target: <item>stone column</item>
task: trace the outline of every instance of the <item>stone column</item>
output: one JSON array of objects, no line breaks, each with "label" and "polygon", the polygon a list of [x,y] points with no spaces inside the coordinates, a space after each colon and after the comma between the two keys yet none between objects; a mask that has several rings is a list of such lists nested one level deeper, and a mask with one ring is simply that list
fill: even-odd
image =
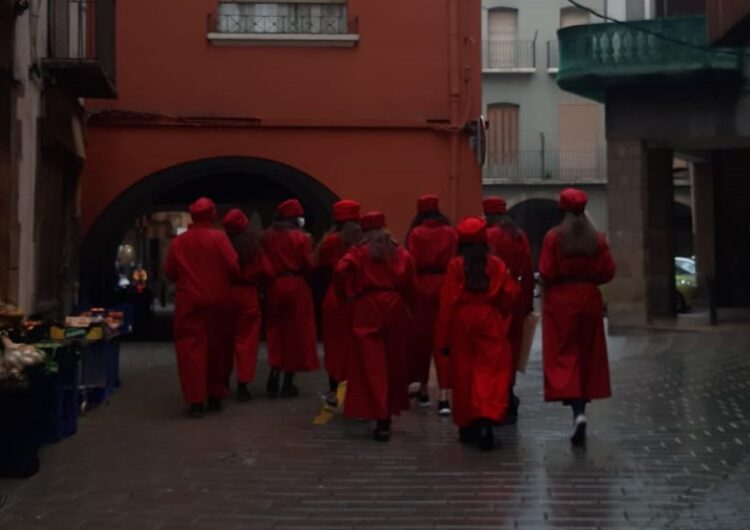
[{"label": "stone column", "polygon": [[715,212],[713,167],[711,163],[702,162],[691,164],[691,183],[693,222],[693,231],[694,247],[697,265],[697,283],[699,288],[703,290],[707,288],[708,280],[715,275]]},{"label": "stone column", "polygon": [[647,149],[642,141],[610,140],[608,147],[608,178],[609,240],[617,266],[617,276],[605,290],[611,332],[617,332],[646,326],[657,319],[673,317],[675,309],[674,286],[674,242],[672,226],[673,206],[672,151]]}]

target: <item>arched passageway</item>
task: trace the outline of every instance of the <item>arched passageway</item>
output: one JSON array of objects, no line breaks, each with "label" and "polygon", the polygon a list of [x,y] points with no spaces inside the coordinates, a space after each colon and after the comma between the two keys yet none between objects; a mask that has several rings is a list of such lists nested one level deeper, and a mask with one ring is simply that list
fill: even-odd
[{"label": "arched passageway", "polygon": [[531,249],[532,259],[535,269],[537,266],[540,252],[544,236],[550,229],[558,224],[562,218],[562,214],[556,201],[548,199],[529,199],[518,204],[512,207],[510,211],[511,215],[519,227],[525,230],[528,236]]},{"label": "arched passageway", "polygon": [[694,256],[692,208],[680,202],[674,202],[673,226],[675,237],[675,252],[676,256],[687,257]]}]

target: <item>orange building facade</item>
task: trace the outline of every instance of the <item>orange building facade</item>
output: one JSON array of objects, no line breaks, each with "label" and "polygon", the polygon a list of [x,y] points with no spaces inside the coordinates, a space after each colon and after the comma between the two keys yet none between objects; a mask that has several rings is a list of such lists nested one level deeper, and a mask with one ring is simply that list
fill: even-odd
[{"label": "orange building facade", "polygon": [[198,195],[212,196],[222,207],[239,206],[261,212],[265,224],[271,220],[273,204],[288,197],[299,197],[305,206],[311,231],[317,236],[330,226],[330,204],[341,197],[361,200],[364,209],[379,209],[387,213],[390,228],[401,238],[414,214],[415,198],[424,193],[440,194],[445,212],[454,218],[480,212],[481,174],[474,123],[481,111],[480,0],[404,0],[394,4],[370,0],[259,3],[243,1],[220,3],[216,0],[131,0],[117,3],[117,100],[89,104],[87,159],[81,180],[83,233],[82,286],[89,295],[109,289],[117,244],[137,216],[149,212],[183,208]]}]

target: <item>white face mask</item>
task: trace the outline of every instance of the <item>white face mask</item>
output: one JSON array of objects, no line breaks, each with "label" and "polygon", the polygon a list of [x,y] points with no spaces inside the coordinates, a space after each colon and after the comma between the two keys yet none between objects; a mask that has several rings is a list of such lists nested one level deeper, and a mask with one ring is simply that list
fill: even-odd
[{"label": "white face mask", "polygon": [[298,217],[297,220],[297,224],[300,229],[304,228],[305,226],[305,218],[303,217]]}]

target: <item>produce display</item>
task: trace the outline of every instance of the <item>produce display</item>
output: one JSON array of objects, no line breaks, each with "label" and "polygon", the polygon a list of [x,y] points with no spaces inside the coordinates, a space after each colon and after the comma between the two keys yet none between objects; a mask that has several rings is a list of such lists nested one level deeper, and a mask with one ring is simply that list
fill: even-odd
[{"label": "produce display", "polygon": [[45,354],[32,345],[14,343],[7,336],[2,337],[3,350],[2,357],[0,357],[0,384],[23,384],[25,380],[24,370],[29,367],[41,364],[45,362],[46,358]]}]

